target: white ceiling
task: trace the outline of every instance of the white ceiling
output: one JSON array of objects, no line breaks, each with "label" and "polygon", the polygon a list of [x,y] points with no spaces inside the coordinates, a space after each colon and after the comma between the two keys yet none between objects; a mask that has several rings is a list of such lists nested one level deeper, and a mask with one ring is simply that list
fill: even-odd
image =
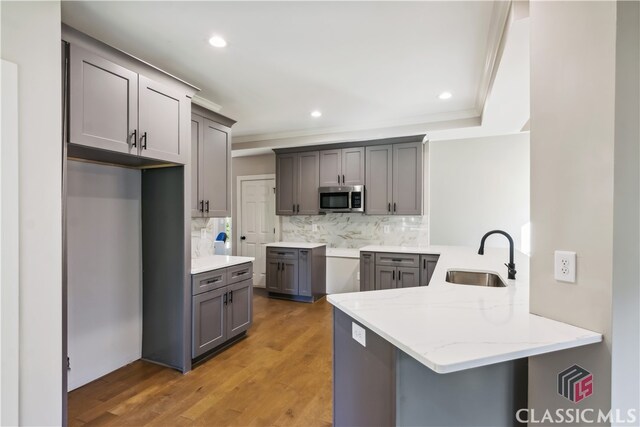
[{"label": "white ceiling", "polygon": [[[498,17],[505,3],[484,1],[432,2],[117,2],[78,1],[62,3],[63,22],[102,41],[149,62],[201,88],[199,95],[222,106],[221,113],[239,121],[234,128],[235,140],[242,143],[298,135],[324,134],[335,131],[388,127],[476,118],[481,114],[489,85],[488,77],[504,22]],[[206,42],[212,34],[224,35],[229,45],[223,49],[215,49]],[[444,90],[453,92],[453,99],[441,101],[436,96]],[[322,109],[323,117],[314,120],[308,115],[312,109]]]}]

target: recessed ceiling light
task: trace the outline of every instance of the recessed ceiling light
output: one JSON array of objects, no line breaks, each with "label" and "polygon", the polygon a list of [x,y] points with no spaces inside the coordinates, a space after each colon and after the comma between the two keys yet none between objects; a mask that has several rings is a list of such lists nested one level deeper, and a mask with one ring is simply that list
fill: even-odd
[{"label": "recessed ceiling light", "polygon": [[322,112],[318,110],[315,110],[311,112],[310,115],[315,118],[318,118],[322,116]]},{"label": "recessed ceiling light", "polygon": [[442,92],[438,97],[439,99],[444,100],[450,99],[452,96],[453,95],[449,92],[445,91],[446,92]]},{"label": "recessed ceiling light", "polygon": [[227,44],[226,40],[220,36],[214,35],[209,40],[209,42],[212,46],[220,48],[225,47]]}]

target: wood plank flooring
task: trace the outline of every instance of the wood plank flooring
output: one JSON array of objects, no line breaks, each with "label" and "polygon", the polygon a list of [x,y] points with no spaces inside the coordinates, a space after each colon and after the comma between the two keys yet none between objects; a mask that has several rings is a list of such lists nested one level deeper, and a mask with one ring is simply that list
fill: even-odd
[{"label": "wood plank flooring", "polygon": [[329,426],[332,421],[332,321],[330,305],[324,299],[314,304],[298,303],[267,298],[259,289],[254,295],[254,323],[247,338],[213,358],[201,364],[186,375],[168,368],[141,361],[137,361],[69,393],[69,426],[178,426],[185,425],[208,426]]}]

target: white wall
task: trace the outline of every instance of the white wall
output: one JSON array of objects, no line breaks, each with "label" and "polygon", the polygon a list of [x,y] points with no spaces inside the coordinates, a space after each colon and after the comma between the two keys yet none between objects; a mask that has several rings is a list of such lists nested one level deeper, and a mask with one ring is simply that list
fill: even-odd
[{"label": "white wall", "polygon": [[2,79],[1,100],[1,122],[0,169],[0,326],[0,425],[17,425],[19,421],[19,403],[17,390],[19,390],[19,206],[18,167],[19,159],[18,124],[18,70],[16,64],[2,60],[0,74]]},{"label": "white wall", "polygon": [[60,425],[62,418],[62,375],[61,250],[62,243],[61,216],[61,50],[60,1],[42,2],[3,2],[1,6],[1,57],[18,65],[19,124],[20,262],[20,366],[19,413],[21,425]]},{"label": "white wall", "polygon": [[612,312],[612,407],[626,411],[632,408],[640,410],[640,208],[640,129],[638,123],[640,115],[640,2],[619,2],[617,11],[616,64],[616,99],[614,173],[614,226]]},{"label": "white wall", "polygon": [[[530,309],[532,313],[603,333],[605,343],[529,358],[529,406],[539,412],[561,408],[589,408],[608,411],[611,403],[611,317],[614,176],[614,139],[616,46],[616,2],[530,2],[531,30],[531,197],[532,253],[530,267]],[[556,393],[557,373],[575,363],[594,374],[594,394],[576,405]],[[554,281],[554,250],[577,251],[577,267],[576,284]]]},{"label": "white wall", "polygon": [[72,390],[123,366],[141,357],[142,337],[141,215],[141,172],[137,170],[70,161],[68,165],[67,225],[68,253],[68,350],[71,366],[68,377],[68,389]]},{"label": "white wall", "polygon": [[[478,246],[483,235],[493,229],[501,229],[507,231],[513,238],[517,248],[520,248],[522,226],[529,222],[529,133],[522,133],[513,135],[430,142],[429,180],[430,192],[430,243],[434,245],[449,245]],[[500,236],[493,236],[487,240],[487,246],[502,247],[508,246],[508,241]]]}]

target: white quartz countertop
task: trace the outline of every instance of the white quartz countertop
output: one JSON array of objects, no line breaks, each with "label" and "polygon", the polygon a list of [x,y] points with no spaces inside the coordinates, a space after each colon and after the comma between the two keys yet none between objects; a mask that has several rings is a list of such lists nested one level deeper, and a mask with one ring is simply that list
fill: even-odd
[{"label": "white quartz countertop", "polygon": [[[528,257],[520,253],[516,255],[517,280],[507,280],[504,263],[508,261],[508,249],[486,249],[484,256],[477,254],[477,248],[455,247],[433,247],[409,248],[366,246],[360,251],[402,252],[440,255],[429,286],[328,295],[327,299],[331,304],[437,373],[448,373],[600,342],[602,338],[601,334],[529,313]],[[500,275],[508,287],[496,288],[451,284],[445,281],[446,272],[451,269],[494,272]]]},{"label": "white quartz countertop", "polygon": [[320,243],[298,242],[275,242],[273,243],[268,243],[265,247],[287,248],[310,249],[326,246],[326,243]]},{"label": "white quartz countertop", "polygon": [[230,256],[222,255],[213,255],[207,257],[192,259],[191,264],[191,274],[197,274],[222,268],[233,266],[250,262],[252,262],[256,259],[252,257]]}]

